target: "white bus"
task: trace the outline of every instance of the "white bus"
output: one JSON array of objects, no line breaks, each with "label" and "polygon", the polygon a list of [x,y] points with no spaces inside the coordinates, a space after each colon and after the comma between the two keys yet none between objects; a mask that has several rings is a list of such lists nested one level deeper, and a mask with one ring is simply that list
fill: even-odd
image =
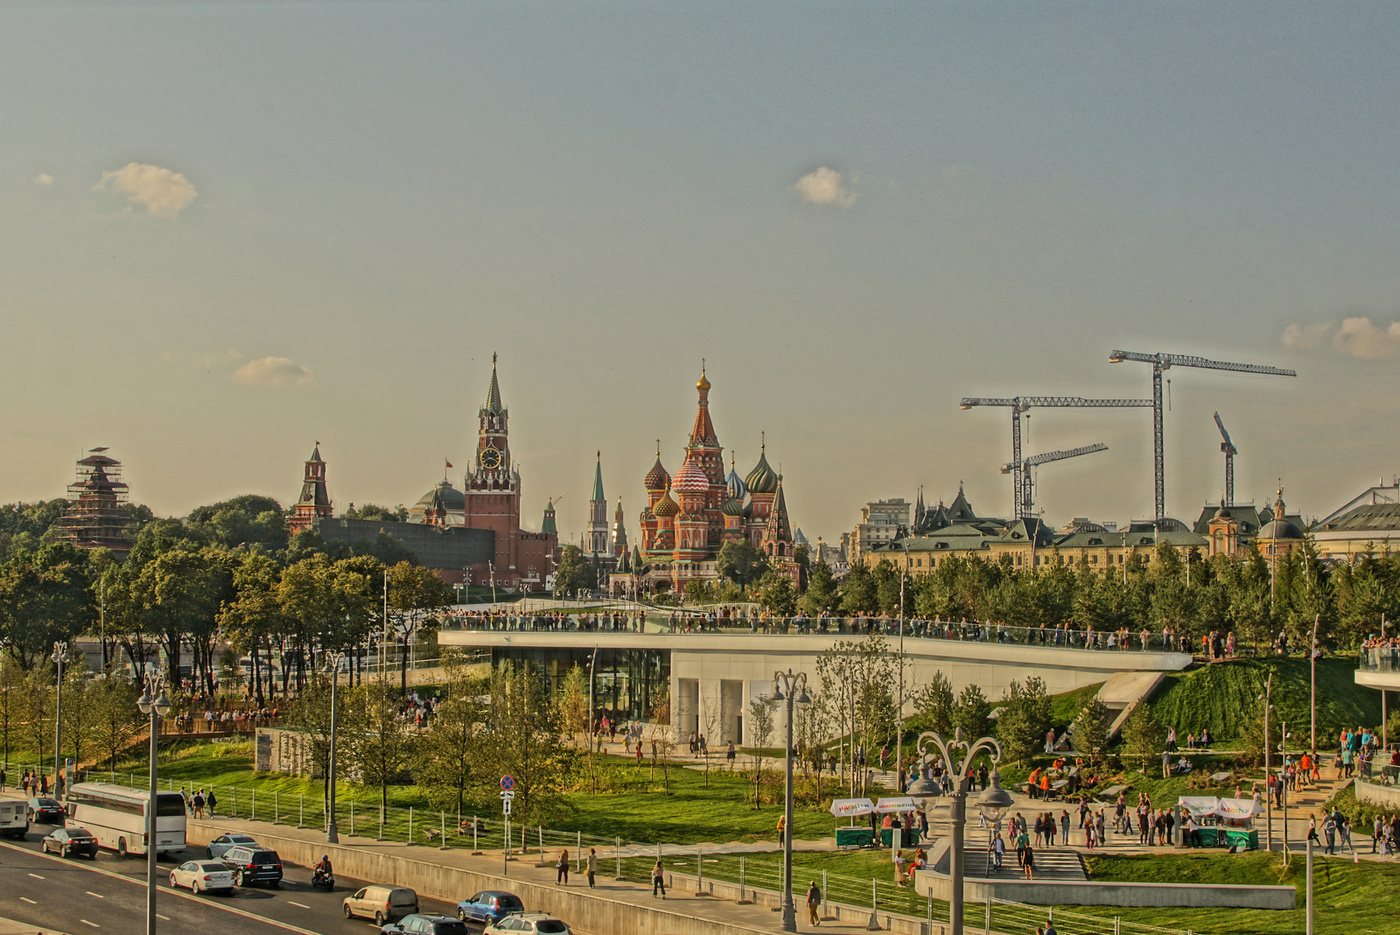
[{"label": "white bus", "polygon": [[[149,799],[148,792],[105,783],[79,783],[70,788],[67,799],[70,823],[86,828],[97,838],[100,847],[116,851],[120,855],[138,855],[147,853],[147,818]],[[162,792],[157,794],[156,831],[157,835],[156,848],[158,854],[181,851],[186,848],[186,809],[183,797],[176,792]]]}]

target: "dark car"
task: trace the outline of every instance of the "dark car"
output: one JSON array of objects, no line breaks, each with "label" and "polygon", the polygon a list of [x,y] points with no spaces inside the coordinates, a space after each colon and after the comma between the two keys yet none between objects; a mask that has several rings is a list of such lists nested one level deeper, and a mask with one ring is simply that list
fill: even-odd
[{"label": "dark car", "polygon": [[66,812],[64,806],[55,799],[46,797],[36,797],[30,799],[27,804],[28,817],[31,823],[63,824],[66,818]]},{"label": "dark car", "polygon": [[56,830],[41,840],[44,852],[53,852],[65,857],[76,855],[84,855],[94,859],[97,857],[98,843],[96,837],[86,829],[79,827],[67,827]]},{"label": "dark car", "polygon": [[435,913],[417,913],[406,916],[397,922],[385,924],[381,928],[382,935],[468,935],[468,930],[464,922],[446,915]]},{"label": "dark car", "polygon": [[221,860],[233,873],[236,885],[243,886],[260,883],[266,883],[275,887],[279,886],[283,876],[282,862],[276,851],[262,847],[236,846],[225,851]]},{"label": "dark car", "polygon": [[496,922],[509,915],[525,911],[521,898],[512,893],[504,891],[482,891],[458,903],[457,914],[461,921],[484,925]]}]

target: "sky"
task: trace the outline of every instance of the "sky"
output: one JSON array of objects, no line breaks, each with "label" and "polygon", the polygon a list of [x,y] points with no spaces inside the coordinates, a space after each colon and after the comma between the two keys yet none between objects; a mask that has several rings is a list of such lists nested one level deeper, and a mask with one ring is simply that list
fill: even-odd
[{"label": "sky", "polygon": [[[962,483],[979,514],[1011,513],[1007,411],[958,408],[963,395],[1150,396],[1149,367],[1108,361],[1110,350],[1169,352],[1297,369],[1297,379],[1173,368],[1166,419],[1167,513],[1190,520],[1224,491],[1217,410],[1236,443],[1236,500],[1267,503],[1281,480],[1290,511],[1321,517],[1400,467],[1395,428],[1400,411],[1400,4],[1069,3],[85,2],[0,2],[0,395],[0,502],[61,496],[83,451],[101,445],[124,463],[133,498],[168,516],[243,492],[295,500],[304,459],[319,440],[335,503],[413,504],[445,471],[461,486],[496,352],[529,529],[554,496],[564,537],[583,530],[597,451],[609,499],[621,498],[634,535],[657,438],[668,469],[679,466],[704,360],[718,438],[747,474],[765,437],[797,527],[834,541],[874,498],[951,500]],[[1040,468],[1036,508],[1056,526],[1076,516],[1120,522],[1153,514],[1151,414],[1149,410],[1041,410],[1028,419],[1025,454],[1103,442],[1109,451]]]}]

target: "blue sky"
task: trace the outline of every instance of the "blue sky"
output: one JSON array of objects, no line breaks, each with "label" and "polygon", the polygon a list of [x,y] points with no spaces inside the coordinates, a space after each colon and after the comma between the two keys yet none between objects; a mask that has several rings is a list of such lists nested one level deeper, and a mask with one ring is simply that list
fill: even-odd
[{"label": "blue sky", "polygon": [[[0,501],[59,495],[81,450],[103,444],[126,463],[134,497],[168,513],[249,490],[292,499],[310,443],[321,440],[336,502],[411,503],[441,475],[443,458],[467,465],[493,352],[498,352],[531,525],[553,494],[565,531],[583,528],[594,450],[603,451],[606,490],[635,518],[657,437],[673,470],[692,418],[699,361],[707,360],[717,432],[746,472],[765,431],[798,526],[833,539],[876,496],[951,498],[962,480],[979,511],[1009,512],[1008,431],[1002,411],[958,411],[961,395],[1147,395],[1146,367],[1107,364],[1109,350],[1171,351],[1297,368],[1297,380],[1174,369],[1167,432],[1168,512],[1189,518],[1221,494],[1223,470],[1211,413],[1219,409],[1238,445],[1237,499],[1263,501],[1282,477],[1291,507],[1322,515],[1396,467],[1400,270],[1395,153],[1400,152],[1400,11],[1394,4],[1053,4],[103,3],[0,4],[0,334],[9,353],[0,375]],[[1048,520],[1141,518],[1153,509],[1149,413],[1044,412],[1032,414],[1026,452],[1106,441],[1109,452],[1043,469],[1038,501]]]}]

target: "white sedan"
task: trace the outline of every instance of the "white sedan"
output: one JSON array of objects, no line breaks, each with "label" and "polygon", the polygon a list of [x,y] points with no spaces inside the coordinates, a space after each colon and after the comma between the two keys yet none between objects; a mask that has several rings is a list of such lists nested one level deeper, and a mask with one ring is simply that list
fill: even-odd
[{"label": "white sedan", "polygon": [[234,875],[221,861],[195,860],[185,862],[170,872],[170,884],[172,888],[189,888],[192,893],[206,892],[215,890],[230,892],[234,889]]}]

